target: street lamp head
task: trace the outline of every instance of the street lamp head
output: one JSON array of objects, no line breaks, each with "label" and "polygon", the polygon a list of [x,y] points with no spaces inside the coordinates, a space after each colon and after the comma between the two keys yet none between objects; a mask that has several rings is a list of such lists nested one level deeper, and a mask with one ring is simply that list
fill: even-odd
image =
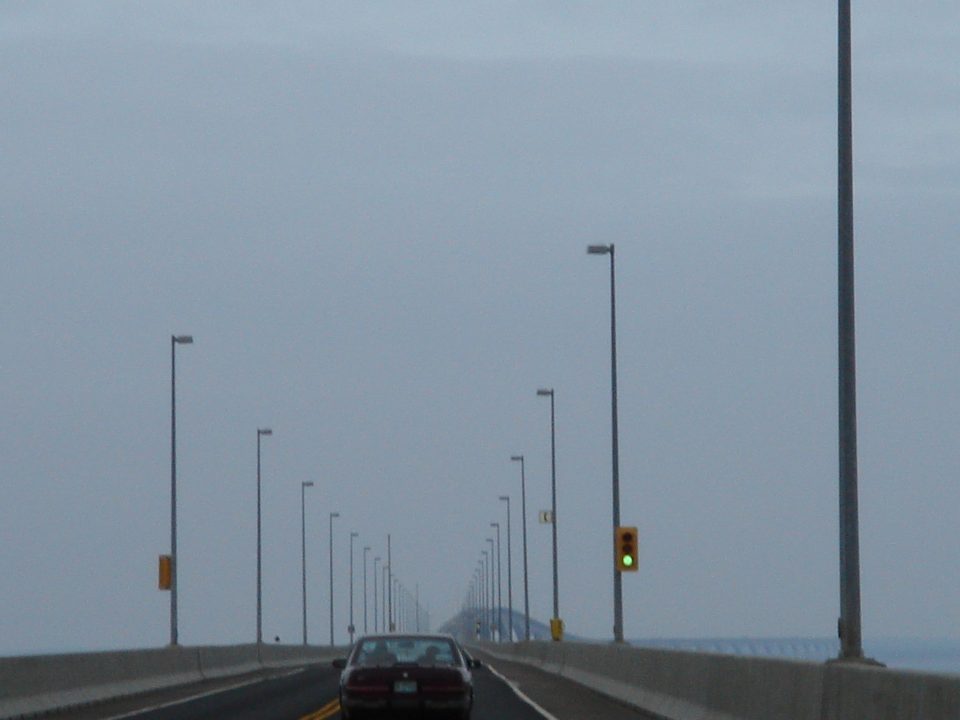
[{"label": "street lamp head", "polygon": [[512,461],[523,461],[524,457],[523,455],[514,455],[510,457],[511,462]]},{"label": "street lamp head", "polygon": [[587,249],[587,253],[590,254],[601,255],[610,254],[612,251],[613,245],[590,245]]},{"label": "street lamp head", "polygon": [[499,522],[491,522],[489,526],[499,528]]},{"label": "street lamp head", "polygon": [[257,431],[259,435],[267,436],[271,436],[273,434],[272,429],[268,428],[258,428],[258,430]]},{"label": "street lamp head", "polygon": [[336,518],[340,517],[340,513],[338,512],[331,512],[330,514],[330,518]]},{"label": "street lamp head", "polygon": [[303,488],[309,487],[313,487],[315,482],[311,481],[304,481],[301,483]]},{"label": "street lamp head", "polygon": [[193,344],[194,340],[192,335],[180,335],[178,336],[172,336],[175,343],[182,344]]},{"label": "street lamp head", "polygon": [[547,389],[542,389],[542,388],[537,390],[537,396],[553,396],[554,392],[553,388]]},{"label": "street lamp head", "polygon": [[499,496],[499,500],[508,502],[510,501],[510,497],[505,495],[501,496]]},{"label": "street lamp head", "polygon": [[371,547],[369,546],[365,546],[364,549],[365,552],[367,552],[371,550]]},{"label": "street lamp head", "polygon": [[350,535],[351,538],[359,537],[359,533],[357,532],[351,532]]}]

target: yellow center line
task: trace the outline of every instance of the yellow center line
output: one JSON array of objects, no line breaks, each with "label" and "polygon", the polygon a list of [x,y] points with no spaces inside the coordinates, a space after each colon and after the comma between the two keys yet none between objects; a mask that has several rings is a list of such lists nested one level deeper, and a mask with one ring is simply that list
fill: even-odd
[{"label": "yellow center line", "polygon": [[298,720],[325,720],[331,717],[338,712],[340,708],[338,699],[335,699],[314,712],[300,718]]}]

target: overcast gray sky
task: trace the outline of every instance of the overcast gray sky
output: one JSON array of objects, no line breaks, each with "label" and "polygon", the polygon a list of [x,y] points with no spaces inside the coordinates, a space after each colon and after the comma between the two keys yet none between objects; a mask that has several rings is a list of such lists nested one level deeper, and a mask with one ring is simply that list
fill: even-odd
[{"label": "overcast gray sky", "polygon": [[[832,636],[838,615],[836,397],[836,7],[828,2],[745,1],[401,3],[79,2],[5,2],[0,9],[0,274],[2,331],[0,445],[0,653],[163,645],[168,640],[168,595],[156,589],[157,555],[169,551],[169,336],[192,332],[197,343],[178,349],[180,631],[183,644],[250,642],[255,628],[256,427],[274,427],[263,448],[264,634],[297,642],[300,628],[300,482],[317,482],[307,496],[310,626],[313,640],[327,640],[327,513],[336,509],[337,635],[345,639],[348,532],[382,556],[391,531],[397,573],[410,589],[417,582],[436,626],[457,610],[506,492],[514,498],[514,605],[520,608],[519,472],[509,455],[527,455],[532,614],[550,617],[550,533],[535,514],[549,505],[549,405],[535,390],[556,387],[561,614],[573,634],[610,637],[611,613],[608,290],[606,260],[585,256],[587,243],[617,243],[623,521],[641,527],[641,572],[624,577],[627,636]],[[877,635],[955,637],[960,626],[958,537],[960,227],[960,9],[955,1],[854,2],[856,211],[864,644]]]}]

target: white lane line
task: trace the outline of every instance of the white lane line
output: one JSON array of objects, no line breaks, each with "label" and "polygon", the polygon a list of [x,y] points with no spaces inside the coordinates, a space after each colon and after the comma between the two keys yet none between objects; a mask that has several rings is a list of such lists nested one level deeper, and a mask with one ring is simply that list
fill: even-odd
[{"label": "white lane line", "polygon": [[559,720],[540,706],[520,690],[517,684],[507,678],[498,671],[491,665],[485,662],[484,664],[493,674],[510,687],[517,696],[541,715],[548,720]]},{"label": "white lane line", "polygon": [[[123,714],[109,717],[103,720],[121,720],[138,716],[145,713],[172,707],[225,692],[274,679],[287,677],[304,672],[304,669],[298,669],[283,674],[246,681],[227,686],[223,686],[216,689],[167,702],[143,708]],[[162,691],[165,688],[157,688]]]}]

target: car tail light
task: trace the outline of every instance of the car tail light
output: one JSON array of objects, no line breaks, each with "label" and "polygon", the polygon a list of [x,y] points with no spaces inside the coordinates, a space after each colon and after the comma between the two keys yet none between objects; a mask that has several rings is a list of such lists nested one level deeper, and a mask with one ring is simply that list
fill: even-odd
[{"label": "car tail light", "polygon": [[437,693],[435,692],[445,693],[443,692],[456,693],[463,692],[466,688],[466,684],[463,677],[460,673],[445,673],[439,676],[432,677],[422,683],[422,688],[424,692]]}]

